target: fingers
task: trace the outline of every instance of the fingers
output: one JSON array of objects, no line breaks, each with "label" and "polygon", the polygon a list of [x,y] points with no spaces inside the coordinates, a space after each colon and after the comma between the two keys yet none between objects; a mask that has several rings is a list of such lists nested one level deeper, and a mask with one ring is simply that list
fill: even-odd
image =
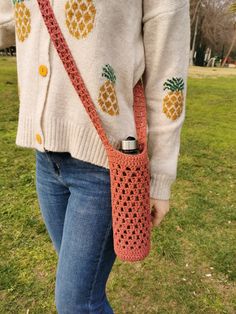
[{"label": "fingers", "polygon": [[161,221],[160,217],[156,216],[152,216],[151,219],[151,228],[158,227],[159,227]]}]

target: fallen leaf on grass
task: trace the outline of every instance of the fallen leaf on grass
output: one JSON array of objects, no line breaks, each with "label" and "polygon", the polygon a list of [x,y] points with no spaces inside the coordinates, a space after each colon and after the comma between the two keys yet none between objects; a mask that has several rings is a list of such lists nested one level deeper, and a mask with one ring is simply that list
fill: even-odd
[{"label": "fallen leaf on grass", "polygon": [[176,230],[179,232],[183,232],[183,230],[180,226],[176,226]]},{"label": "fallen leaf on grass", "polygon": [[213,276],[209,273],[204,275],[207,277],[209,277]]}]

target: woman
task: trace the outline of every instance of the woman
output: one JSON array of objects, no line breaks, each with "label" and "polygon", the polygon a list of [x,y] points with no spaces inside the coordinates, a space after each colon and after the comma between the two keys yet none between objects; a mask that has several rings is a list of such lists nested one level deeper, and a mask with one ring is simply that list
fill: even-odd
[{"label": "woman", "polygon": [[[16,141],[16,145],[34,149],[36,160],[36,185],[40,208],[48,231],[58,256],[55,297],[58,314],[114,313],[108,301],[105,289],[107,280],[116,257],[113,246],[109,167],[105,149],[98,135],[70,81],[51,41],[36,1],[30,0],[6,0],[0,2],[0,48],[13,45],[16,40],[17,54],[17,67],[20,107]],[[140,0],[121,1],[77,0],[51,1],[54,13],[102,121],[107,135],[113,146],[118,148],[121,140],[129,136],[136,136],[133,112],[133,87],[142,76],[147,103],[148,133],[148,149],[150,162],[151,180],[150,198],[152,218],[152,227],[158,226],[168,211],[172,183],[175,181],[180,143],[180,135],[185,116],[186,92],[190,36],[189,0],[172,1]]]}]

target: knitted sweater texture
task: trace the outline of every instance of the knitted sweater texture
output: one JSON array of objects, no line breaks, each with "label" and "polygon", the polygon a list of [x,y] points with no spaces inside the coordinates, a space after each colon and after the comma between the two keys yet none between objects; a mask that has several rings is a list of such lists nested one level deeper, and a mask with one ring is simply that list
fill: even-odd
[{"label": "knitted sweater texture", "polygon": [[[171,193],[171,185],[176,179],[182,126],[185,118],[188,67],[189,59],[190,33],[189,0],[111,0],[107,1],[93,0],[50,0],[54,13],[99,115],[110,143],[118,149],[122,140],[129,136],[137,137],[135,127],[133,108],[133,87],[142,76],[147,104],[148,142],[148,151],[150,162],[151,182],[150,197],[158,199],[169,200]],[[16,145],[23,147],[37,149],[43,152],[45,149],[60,152],[70,152],[72,157],[109,168],[107,155],[102,142],[71,82],[53,45],[43,20],[36,0],[1,0],[0,5],[0,49],[16,44],[17,52],[17,66],[19,101],[19,113],[16,140]]]}]

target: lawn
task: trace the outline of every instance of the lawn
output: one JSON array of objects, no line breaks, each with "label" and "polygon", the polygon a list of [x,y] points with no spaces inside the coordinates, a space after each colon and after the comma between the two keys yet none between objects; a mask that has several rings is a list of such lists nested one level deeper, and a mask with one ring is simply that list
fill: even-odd
[{"label": "lawn", "polygon": [[[236,71],[228,76],[226,71],[209,74],[200,75],[202,69],[192,68],[189,73],[186,117],[181,136],[181,146],[178,167],[178,177],[172,188],[170,211],[163,221],[160,228],[155,228],[152,233],[152,249],[149,256],[144,261],[133,263],[122,262],[117,259],[114,265],[107,284],[107,294],[116,314],[163,314],[167,313],[186,314],[201,314],[236,313],[236,252],[235,248],[236,230],[235,192],[236,146]],[[35,187],[35,159],[34,150],[15,146],[15,140],[19,107],[15,58],[0,58],[0,166],[1,170],[0,183],[0,200],[1,204],[0,227],[1,238],[0,281],[1,288],[0,303],[0,314],[55,314],[54,299],[54,283],[57,258],[46,231],[40,214]]]}]

